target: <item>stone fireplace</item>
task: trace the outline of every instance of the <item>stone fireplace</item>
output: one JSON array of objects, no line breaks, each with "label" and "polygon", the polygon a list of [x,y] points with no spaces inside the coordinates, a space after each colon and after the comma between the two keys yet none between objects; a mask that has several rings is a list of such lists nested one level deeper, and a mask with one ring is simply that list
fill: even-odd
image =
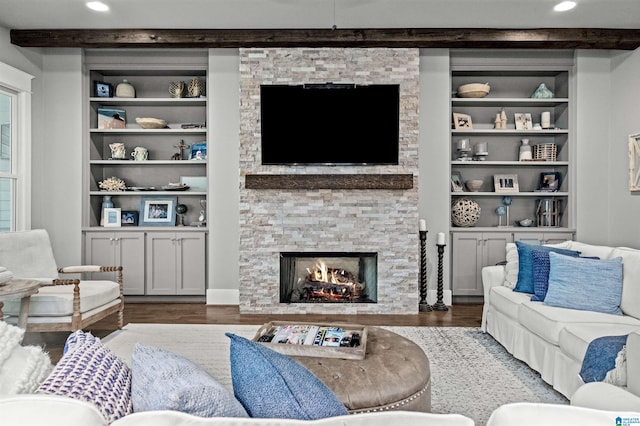
[{"label": "stone fireplace", "polygon": [[[240,266],[239,303],[241,313],[414,314],[418,312],[419,239],[417,234],[418,214],[418,141],[419,49],[302,48],[264,49],[240,49]],[[305,84],[326,82],[364,84],[398,84],[400,88],[400,115],[399,164],[378,166],[262,166],[260,150],[260,84]],[[334,261],[336,257],[343,259],[327,266],[334,273],[344,270],[366,284],[366,296],[343,303],[310,296],[313,303],[290,303],[285,296],[293,289],[281,287],[281,276],[300,278],[292,269],[291,259],[283,263],[282,255],[296,254],[299,263],[312,259],[314,265],[304,265],[312,269],[318,259]],[[349,178],[355,175],[371,177],[370,181],[396,175],[409,175],[410,186],[375,187],[326,184],[342,177]],[[260,187],[246,186],[249,176],[305,176],[307,184]],[[321,285],[308,283],[308,291],[320,291]],[[340,291],[327,284],[324,291]],[[368,265],[368,272],[361,271],[359,267]],[[323,185],[313,185],[314,180],[322,181]],[[304,135],[300,135],[300,143],[305,144]],[[375,289],[370,286],[374,275]],[[349,290],[353,296],[358,290]],[[322,180],[330,175],[332,179]]]}]

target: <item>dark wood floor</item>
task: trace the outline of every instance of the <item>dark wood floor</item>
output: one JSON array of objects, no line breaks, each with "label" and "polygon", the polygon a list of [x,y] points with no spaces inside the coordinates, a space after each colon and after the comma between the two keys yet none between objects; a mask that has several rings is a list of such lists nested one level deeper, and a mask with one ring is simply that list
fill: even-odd
[{"label": "dark wood floor", "polygon": [[[285,315],[241,314],[238,306],[207,305],[200,303],[125,303],[124,323],[172,323],[195,324],[254,324],[258,325],[271,321],[337,322],[347,322],[365,325],[408,326],[461,326],[476,327],[480,326],[482,305],[476,304],[458,304],[451,306],[447,312],[422,312],[416,315],[350,315],[290,314]],[[23,344],[41,345],[50,355],[54,364],[60,358],[68,332],[42,333],[27,332]],[[117,327],[114,318],[107,318],[86,329],[99,337],[104,337]]]}]

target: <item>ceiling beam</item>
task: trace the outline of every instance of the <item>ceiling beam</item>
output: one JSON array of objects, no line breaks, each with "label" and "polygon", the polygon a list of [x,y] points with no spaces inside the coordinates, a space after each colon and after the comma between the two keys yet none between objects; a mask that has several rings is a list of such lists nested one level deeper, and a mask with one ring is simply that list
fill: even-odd
[{"label": "ceiling beam", "polygon": [[387,29],[374,28],[370,29],[54,29],[10,30],[10,37],[13,44],[23,47],[82,48],[228,48],[251,47],[406,47],[429,48],[469,48],[570,49],[611,49],[632,50],[640,46],[640,29],[574,28],[504,29],[470,28],[395,28]]}]

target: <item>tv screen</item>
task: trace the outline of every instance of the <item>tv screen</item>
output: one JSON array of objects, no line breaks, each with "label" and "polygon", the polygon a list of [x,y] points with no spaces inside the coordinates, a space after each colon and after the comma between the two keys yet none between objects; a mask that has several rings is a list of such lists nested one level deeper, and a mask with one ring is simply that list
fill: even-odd
[{"label": "tv screen", "polygon": [[261,111],[261,131],[262,165],[391,165],[398,164],[399,138],[399,85],[361,85],[328,83],[319,85],[262,85],[260,97]]}]

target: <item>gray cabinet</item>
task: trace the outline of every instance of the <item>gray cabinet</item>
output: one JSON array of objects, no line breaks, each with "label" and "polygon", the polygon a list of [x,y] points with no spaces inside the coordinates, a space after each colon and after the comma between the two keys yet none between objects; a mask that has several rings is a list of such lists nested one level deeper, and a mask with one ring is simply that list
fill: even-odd
[{"label": "gray cabinet", "polygon": [[[144,234],[136,232],[86,232],[85,237],[85,264],[90,264],[104,266],[123,266],[123,295],[141,295],[145,294]],[[92,273],[92,279],[114,279],[114,273]]]},{"label": "gray cabinet", "polygon": [[532,233],[514,232],[514,241],[519,241],[524,243],[536,245],[549,244],[554,244],[573,239],[573,233],[567,232],[536,232]]},{"label": "gray cabinet", "polygon": [[481,276],[481,271],[484,266],[494,265],[505,260],[505,247],[508,242],[512,242],[512,234],[499,232],[453,232],[452,237],[452,296],[482,296],[483,292]]},{"label": "gray cabinet", "polygon": [[147,288],[146,295],[204,295],[205,291],[206,268],[205,255],[205,232],[146,232],[146,248]]}]

